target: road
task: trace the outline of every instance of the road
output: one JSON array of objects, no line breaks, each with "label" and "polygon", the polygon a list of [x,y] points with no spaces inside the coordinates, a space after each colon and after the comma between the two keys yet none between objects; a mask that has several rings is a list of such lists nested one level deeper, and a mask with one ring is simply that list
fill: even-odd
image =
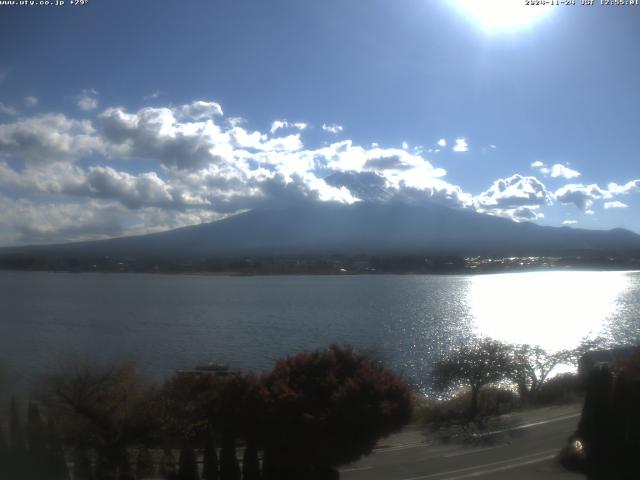
[{"label": "road", "polygon": [[465,436],[466,442],[454,441],[443,443],[436,435],[416,426],[411,426],[402,432],[387,439],[371,455],[341,469],[341,480],[458,480],[475,478],[497,480],[585,479],[584,476],[566,471],[557,461],[557,454],[568,438],[575,430],[579,419],[580,405],[535,410],[501,417],[500,422],[495,422],[485,431]]}]

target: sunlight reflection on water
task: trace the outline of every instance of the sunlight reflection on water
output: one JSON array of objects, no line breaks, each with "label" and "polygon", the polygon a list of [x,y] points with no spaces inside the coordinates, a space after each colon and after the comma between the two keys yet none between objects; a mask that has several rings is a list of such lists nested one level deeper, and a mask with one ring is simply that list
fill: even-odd
[{"label": "sunlight reflection on water", "polygon": [[620,309],[620,297],[629,289],[632,278],[628,272],[591,272],[575,271],[559,272],[555,271],[501,274],[471,277],[468,292],[468,303],[476,332],[480,335],[494,338],[505,342],[534,344],[550,350],[573,348],[585,337],[603,334],[608,323]]}]

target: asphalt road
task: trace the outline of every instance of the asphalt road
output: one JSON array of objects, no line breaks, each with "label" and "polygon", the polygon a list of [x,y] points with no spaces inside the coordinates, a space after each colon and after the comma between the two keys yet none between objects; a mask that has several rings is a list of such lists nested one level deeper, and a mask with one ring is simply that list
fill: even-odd
[{"label": "asphalt road", "polygon": [[444,444],[440,434],[435,434],[417,426],[411,426],[401,433],[387,439],[370,455],[353,464],[341,469],[341,480],[459,480],[473,478],[500,480],[584,479],[584,476],[566,471],[558,462],[557,457],[559,451],[576,428],[579,419],[580,405],[566,407],[546,408],[502,417],[484,430],[466,434]]}]

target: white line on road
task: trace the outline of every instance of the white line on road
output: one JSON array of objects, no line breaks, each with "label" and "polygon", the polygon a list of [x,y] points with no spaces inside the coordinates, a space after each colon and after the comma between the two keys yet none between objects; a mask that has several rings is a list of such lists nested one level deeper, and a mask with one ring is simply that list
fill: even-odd
[{"label": "white line on road", "polygon": [[340,469],[338,470],[342,473],[345,472],[349,472],[360,471],[369,470],[373,468],[370,466],[365,466],[363,467],[357,467],[345,469]]},{"label": "white line on road", "polygon": [[[525,429],[556,422],[566,420],[580,416],[580,413],[576,413],[539,421],[500,430],[498,430],[481,434],[476,434],[476,437],[481,437],[504,433],[515,430]],[[416,448],[432,447],[434,443],[421,442],[404,444],[384,447],[379,447],[373,450],[376,453],[380,453],[393,452],[401,450]],[[443,450],[436,447],[433,451]],[[450,447],[445,448],[449,449]]]},{"label": "white line on road", "polygon": [[554,454],[522,462],[516,464],[512,464],[487,470],[474,472],[454,477],[448,477],[440,480],[460,480],[462,479],[476,477],[488,474],[495,473],[499,472],[532,464],[538,463],[549,460],[555,458],[558,454]]},{"label": "white line on road", "polygon": [[525,429],[556,422],[578,417],[582,414],[580,413],[572,414],[545,420],[543,420],[522,425],[519,425],[512,427],[500,430],[493,431],[476,435],[479,436],[485,436],[498,434],[505,433],[511,431]]},{"label": "white line on road", "polygon": [[[422,480],[449,475],[466,472],[473,470],[484,468],[507,463],[507,464],[497,468],[505,470],[512,468],[516,468],[520,466],[543,461],[554,457],[557,455],[558,449],[553,449],[510,459],[483,464],[470,467],[416,477],[406,478],[402,480]],[[457,478],[461,478],[473,476],[477,476],[485,473],[479,472],[472,472],[461,477],[446,477],[439,480],[453,480]],[[509,464],[508,462],[518,461],[523,460],[525,461]],[[540,457],[532,460],[524,460],[527,459],[531,459],[532,457]],[[484,472],[489,474],[489,471]]]}]

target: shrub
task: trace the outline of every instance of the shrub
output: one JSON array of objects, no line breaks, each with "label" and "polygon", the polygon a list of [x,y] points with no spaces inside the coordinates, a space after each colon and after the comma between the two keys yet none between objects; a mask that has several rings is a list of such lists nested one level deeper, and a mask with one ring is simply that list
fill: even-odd
[{"label": "shrub", "polygon": [[534,398],[536,403],[541,404],[552,404],[569,403],[577,401],[582,398],[582,388],[581,381],[577,374],[573,373],[563,373],[549,379],[541,386]]},{"label": "shrub", "polygon": [[370,453],[379,438],[400,429],[410,420],[412,411],[412,397],[409,387],[399,376],[383,368],[381,364],[349,347],[332,346],[328,350],[305,353],[279,360],[274,369],[264,380],[268,393],[267,426],[264,432],[265,453],[273,465],[292,471],[302,471],[325,469],[355,460],[361,456]]},{"label": "shrub", "polygon": [[473,418],[479,414],[479,394],[482,387],[503,380],[513,372],[513,365],[509,346],[490,339],[483,339],[474,344],[461,346],[434,365],[433,375],[435,383],[435,387],[444,390],[452,388],[469,387],[471,392],[469,406],[467,412],[469,418]]}]

